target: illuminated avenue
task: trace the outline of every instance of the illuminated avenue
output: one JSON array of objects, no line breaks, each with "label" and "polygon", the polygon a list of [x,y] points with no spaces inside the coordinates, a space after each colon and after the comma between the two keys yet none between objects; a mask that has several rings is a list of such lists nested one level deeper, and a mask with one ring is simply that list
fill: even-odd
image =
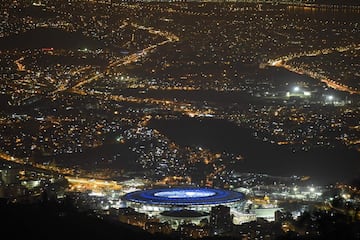
[{"label": "illuminated avenue", "polygon": [[133,225],[149,232],[177,238],[203,238],[220,235],[243,239],[285,239],[293,233],[299,237],[315,239],[326,235],[319,222],[327,217],[332,223],[346,221],[347,235],[343,239],[351,239],[360,220],[359,160],[360,146],[360,89],[359,73],[360,35],[358,19],[360,7],[349,0],[348,5],[325,4],[320,0],[309,1],[179,2],[124,2],[113,0],[4,1],[0,8],[0,164],[0,198],[9,205],[43,202],[45,197],[62,204],[69,200],[77,210],[99,218]]},{"label": "illuminated avenue", "polygon": [[307,70],[299,68],[286,63],[294,59],[304,57],[304,56],[309,57],[313,57],[327,54],[331,53],[335,51],[339,52],[352,51],[359,51],[360,47],[359,45],[350,45],[352,46],[338,47],[330,49],[323,49],[310,52],[299,53],[281,57],[274,60],[269,60],[268,65],[279,67],[283,67],[291,71],[295,72],[299,74],[305,74],[315,79],[318,79],[323,82],[328,86],[336,90],[348,92],[352,94],[360,94],[360,90],[356,86],[356,88],[351,87],[339,82],[330,79],[330,77],[317,72],[316,70]]}]

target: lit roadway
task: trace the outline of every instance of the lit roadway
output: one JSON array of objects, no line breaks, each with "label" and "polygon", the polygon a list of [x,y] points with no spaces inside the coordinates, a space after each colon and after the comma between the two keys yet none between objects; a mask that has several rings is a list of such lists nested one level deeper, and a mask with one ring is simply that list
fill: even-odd
[{"label": "lit roadway", "polygon": [[[192,117],[197,116],[210,116],[214,112],[208,109],[206,110],[200,110],[193,107],[188,103],[183,103],[167,100],[162,100],[150,98],[145,98],[125,97],[121,95],[110,95],[110,94],[98,91],[86,91],[79,88],[84,85],[97,80],[104,76],[106,74],[104,72],[100,72],[86,77],[79,82],[75,85],[69,89],[64,88],[60,90],[69,90],[74,93],[82,95],[94,95],[102,97],[107,100],[120,101],[130,102],[137,103],[148,103],[152,104],[159,105],[163,108],[172,110],[182,112]],[[166,38],[166,40],[156,44],[151,45],[135,53],[129,55],[117,60],[110,62],[105,71],[107,74],[115,67],[125,66],[138,61],[152,51],[158,47],[174,41],[179,41],[179,38],[173,34],[168,32],[153,29],[152,27],[147,27],[133,23],[131,23],[131,26],[138,29],[145,30],[152,34],[158,35]],[[125,21],[123,25],[129,25]]]},{"label": "lit roadway", "polygon": [[[83,77],[81,81],[72,86],[68,86],[67,84],[62,84],[55,90],[50,93],[51,96],[56,93],[65,91],[69,90],[73,92],[77,92],[76,90],[82,86],[93,81],[103,77],[105,73],[109,73],[114,67],[118,67],[128,65],[132,63],[136,62],[146,55],[150,52],[158,47],[174,41],[179,41],[179,38],[175,35],[171,33],[164,31],[156,30],[151,27],[147,27],[133,23],[130,23],[131,26],[135,28],[147,31],[151,34],[159,35],[166,38],[166,40],[156,44],[151,45],[137,52],[121,58],[117,60],[110,62],[105,71],[106,72],[98,72],[93,75],[88,75]],[[70,73],[73,75],[77,74],[86,70],[88,70],[92,67],[87,66],[77,70],[74,70]],[[14,62],[18,65],[19,70],[25,67],[19,63],[24,59],[20,58]],[[120,28],[122,28],[129,25],[128,22],[124,21]]]},{"label": "lit roadway", "polygon": [[[156,44],[148,46],[142,50],[119,59],[111,62],[107,67],[105,71],[108,74],[114,67],[118,67],[128,65],[132,63],[136,62],[153,50],[160,46],[161,46],[170,42],[179,41],[179,38],[173,34],[165,31],[155,30],[151,27],[147,27],[133,23],[131,23],[131,26],[138,29],[145,30],[152,34],[158,35],[166,38],[166,40]],[[79,82],[76,85],[72,86],[70,90],[73,92],[77,92],[80,87],[84,85],[100,78],[104,76],[105,72],[99,72],[94,75],[85,77]],[[61,86],[57,89],[53,93],[61,91],[69,90],[69,87]],[[129,24],[124,21],[122,26],[126,26]]]},{"label": "lit roadway", "polygon": [[[178,37],[168,32],[153,29],[152,27],[147,27],[132,23],[131,26],[139,29],[148,31],[150,34],[154,34],[167,38],[164,41],[147,47],[142,50],[124,57],[109,64],[105,72],[90,73],[79,82],[74,85],[70,86],[66,84],[62,84],[55,90],[50,93],[52,95],[56,93],[69,90],[72,92],[83,95],[94,95],[102,97],[109,100],[133,102],[136,103],[149,103],[159,105],[163,108],[170,109],[174,111],[180,111],[189,115],[190,116],[209,116],[213,112],[210,110],[197,110],[188,103],[182,103],[173,101],[148,98],[142,98],[126,97],[95,91],[86,91],[80,88],[84,85],[100,78],[110,71],[115,67],[124,66],[136,62],[158,47],[174,41],[179,41]],[[77,177],[73,169],[52,166],[29,162],[28,160],[15,157],[0,151],[0,158],[7,161],[42,170],[46,170],[55,173],[62,174],[70,183],[73,189],[88,189],[99,190],[99,188],[113,189],[117,190],[121,188],[115,181],[111,181],[91,178]],[[72,71],[72,75],[89,70],[90,70],[90,67],[86,67]],[[15,61],[19,70],[24,70],[24,66],[20,63],[24,58],[20,58]],[[129,24],[124,22],[123,27]]]},{"label": "lit roadway", "polygon": [[71,185],[77,189],[94,189],[92,190],[107,189],[117,190],[121,189],[121,185],[119,185],[116,181],[97,179],[91,178],[79,177],[75,176],[73,169],[51,166],[34,163],[29,162],[25,159],[18,158],[10,155],[0,151],[0,158],[9,162],[15,163],[30,167],[41,170],[45,170],[47,171],[64,175]]},{"label": "lit roadway", "polygon": [[24,59],[24,57],[22,57],[18,59],[13,62],[17,65],[18,71],[25,71],[25,65],[21,64],[21,61],[25,60]]},{"label": "lit roadway", "polygon": [[87,92],[83,90],[79,89],[71,89],[71,92],[81,95],[93,95],[101,98],[107,100],[122,102],[126,102],[142,104],[152,104],[160,106],[162,109],[175,111],[176,112],[181,112],[190,117],[194,117],[198,116],[203,117],[212,117],[215,112],[211,109],[198,109],[190,104],[191,103],[173,101],[169,100],[156,99],[152,98],[137,98],[132,96],[128,97],[124,97],[123,95],[113,95],[108,93],[97,91],[91,91]]},{"label": "lit roadway", "polygon": [[[98,190],[99,188],[103,188],[117,190],[122,188],[114,181],[80,177],[76,176],[73,169],[52,166],[29,162],[27,159],[23,159],[12,156],[3,152],[0,152],[0,158],[7,161],[42,170],[46,170],[52,172],[64,175],[65,177],[70,183],[74,189],[89,189]],[[197,111],[194,111],[189,104],[182,104],[175,102],[163,100],[149,99],[145,99],[117,96],[95,91],[86,92],[78,88],[84,85],[100,78],[104,76],[104,72],[100,73],[96,73],[83,78],[80,82],[72,86],[68,86],[67,84],[62,84],[55,90],[50,93],[52,95],[56,93],[69,90],[75,93],[84,95],[93,94],[104,96],[106,99],[120,101],[125,101],[141,103],[151,103],[166,106],[172,106],[173,109],[189,112],[191,114],[197,114]],[[178,37],[170,33],[161,31],[135,24],[131,24],[133,27],[147,31],[152,34],[156,34],[166,38],[166,40],[148,47],[136,53],[124,57],[118,60],[111,62],[107,67],[106,72],[109,72],[112,68],[127,65],[137,61],[159,46],[175,41],[179,41]],[[24,58],[20,58],[15,61],[20,71],[24,71],[25,67],[20,63]],[[72,71],[72,75],[74,75],[90,69],[90,67],[86,67]],[[123,26],[125,26],[129,23],[124,22]]]},{"label": "lit roadway", "polygon": [[72,188],[77,190],[84,189],[100,190],[103,189],[120,190],[122,187],[115,181],[110,181],[95,179],[76,177],[66,176],[66,178],[72,186]]},{"label": "lit roadway", "polygon": [[61,174],[66,175],[72,175],[74,174],[74,170],[67,168],[62,168],[53,166],[43,165],[38,163],[34,163],[30,162],[26,159],[18,158],[10,155],[3,152],[0,152],[0,158],[9,162],[15,163],[30,167],[36,168],[41,170],[45,170]]},{"label": "lit roadway", "polygon": [[298,53],[280,57],[276,59],[269,60],[267,64],[271,66],[280,67],[284,68],[290,71],[300,74],[304,74],[325,83],[329,87],[341,91],[348,92],[352,94],[360,94],[360,90],[346,85],[333,80],[326,76],[315,71],[307,70],[292,66],[289,64],[287,62],[293,59],[303,57],[316,56],[323,55],[335,52],[335,51],[340,52],[355,50],[360,50],[360,45],[353,44],[353,45],[344,46],[344,47],[331,48],[316,50],[310,52],[306,52]]},{"label": "lit roadway", "polygon": [[158,35],[166,38],[167,39],[163,41],[145,48],[142,50],[115,61],[110,63],[107,69],[108,72],[112,67],[117,66],[122,66],[127,65],[133,63],[137,61],[146,55],[153,50],[162,45],[164,45],[170,42],[180,41],[179,40],[179,38],[175,35],[171,33],[158,30],[155,30],[151,27],[147,27],[133,23],[131,23],[131,26],[138,29],[145,30],[152,34]]},{"label": "lit roadway", "polygon": [[[69,91],[80,94],[84,95],[88,94],[83,90],[79,90],[82,86],[91,82],[95,80],[95,81],[103,77],[106,73],[110,73],[113,68],[127,65],[136,62],[153,50],[162,45],[175,41],[179,41],[179,38],[173,34],[163,31],[155,30],[151,27],[147,27],[132,23],[131,22],[131,26],[135,28],[148,31],[150,34],[154,34],[167,38],[163,41],[145,48],[142,50],[119,59],[111,62],[109,64],[104,72],[95,72],[91,71],[91,66],[86,66],[79,69],[75,69],[71,71],[71,75],[74,76],[82,72],[89,71],[91,72],[87,74],[79,81],[75,84],[62,83],[53,91],[48,94],[54,97],[54,95],[60,92]],[[18,71],[24,71],[25,67],[20,63],[24,58],[20,58],[14,62],[18,65]],[[128,22],[124,21],[120,28],[128,26],[129,24]]]}]

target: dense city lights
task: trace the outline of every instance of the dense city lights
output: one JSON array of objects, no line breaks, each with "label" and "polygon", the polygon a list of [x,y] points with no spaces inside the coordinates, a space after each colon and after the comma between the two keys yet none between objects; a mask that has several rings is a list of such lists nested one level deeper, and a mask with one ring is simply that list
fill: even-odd
[{"label": "dense city lights", "polygon": [[[7,212],[3,216],[28,231],[12,231],[9,236],[18,239],[39,237],[39,230],[55,232],[61,240],[80,230],[82,223],[74,229],[63,224],[77,222],[75,216],[94,218],[105,226],[117,223],[137,239],[187,239],[228,237],[232,239],[331,239],[335,236],[344,239],[358,239],[360,219],[360,84],[359,61],[360,51],[359,4],[357,0],[231,1],[136,1],[105,0],[3,0],[0,9],[0,212]],[[47,228],[44,223],[30,228],[35,221],[23,221],[27,205],[34,211],[45,208],[44,217],[59,219]],[[90,231],[104,228],[94,223],[81,238],[87,239],[96,236]],[[103,231],[99,230],[100,238],[107,238]]]}]

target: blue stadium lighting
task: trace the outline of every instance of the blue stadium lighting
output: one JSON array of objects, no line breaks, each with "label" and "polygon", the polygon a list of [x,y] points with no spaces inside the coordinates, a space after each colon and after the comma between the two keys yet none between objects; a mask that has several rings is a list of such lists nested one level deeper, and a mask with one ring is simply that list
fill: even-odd
[{"label": "blue stadium lighting", "polygon": [[207,188],[196,188],[188,187],[186,188],[172,188],[152,189],[140,191],[132,192],[124,196],[125,201],[140,203],[148,205],[148,204],[155,205],[210,205],[216,205],[241,201],[246,197],[242,193],[233,191],[219,189]]}]

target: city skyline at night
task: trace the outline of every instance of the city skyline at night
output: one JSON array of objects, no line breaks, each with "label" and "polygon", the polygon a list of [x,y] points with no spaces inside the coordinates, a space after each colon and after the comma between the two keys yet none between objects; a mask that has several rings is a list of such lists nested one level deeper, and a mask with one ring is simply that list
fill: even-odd
[{"label": "city skyline at night", "polygon": [[[135,226],[153,234],[161,232],[166,237],[206,238],[219,235],[243,239],[282,239],[294,233],[298,239],[315,239],[327,236],[318,220],[321,214],[340,214],[336,221],[345,221],[349,239],[359,237],[360,205],[360,67],[360,4],[355,1],[214,1],[134,2],[98,0],[9,1],[0,5],[0,104],[0,198],[9,204],[53,201],[74,206],[80,212],[86,212],[93,216]],[[179,207],[178,201],[190,199],[195,194],[201,203],[220,195],[243,196],[229,205],[222,202],[196,207],[189,202]],[[160,201],[168,201],[165,209]]]}]

